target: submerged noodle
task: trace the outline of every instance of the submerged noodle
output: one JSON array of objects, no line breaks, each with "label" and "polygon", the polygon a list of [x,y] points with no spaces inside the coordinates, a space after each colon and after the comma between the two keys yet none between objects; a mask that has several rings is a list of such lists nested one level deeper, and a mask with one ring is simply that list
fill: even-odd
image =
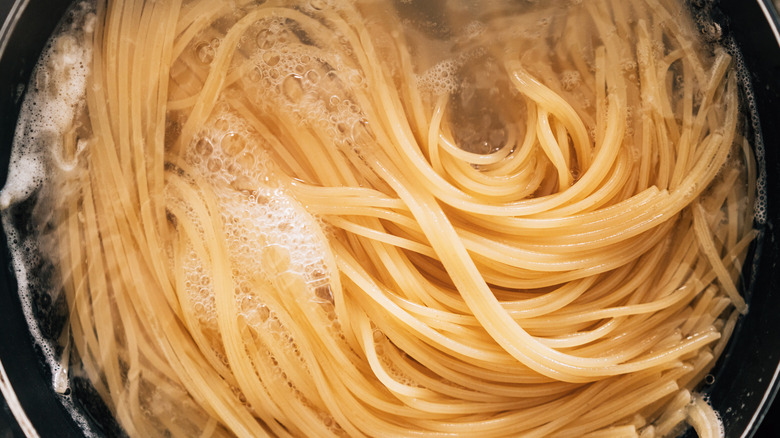
[{"label": "submerged noodle", "polygon": [[743,143],[737,80],[730,56],[721,46],[704,44],[689,13],[673,0],[553,2],[534,6],[488,2],[475,11],[462,2],[425,11],[450,21],[442,30],[405,16],[404,5],[316,0],[297,5],[281,1],[97,1],[94,23],[82,35],[92,49],[85,107],[64,137],[60,154],[78,164],[55,172],[55,261],[69,307],[69,331],[84,374],[129,436],[562,436],[665,436],[687,422],[707,437],[719,432],[717,416],[695,390],[720,353],[745,302],[738,292],[741,265],[752,237],[752,158]]}]

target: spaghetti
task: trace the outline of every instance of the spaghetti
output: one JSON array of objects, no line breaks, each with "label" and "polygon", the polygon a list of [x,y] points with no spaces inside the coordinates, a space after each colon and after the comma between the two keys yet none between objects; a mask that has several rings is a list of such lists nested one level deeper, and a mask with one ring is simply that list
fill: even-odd
[{"label": "spaghetti", "polygon": [[[221,436],[666,436],[689,422],[705,437],[718,432],[717,416],[695,390],[724,347],[737,316],[748,308],[738,292],[741,265],[753,236],[751,208],[755,177],[750,149],[743,137],[736,75],[729,53],[717,44],[705,44],[688,12],[674,0],[556,2],[539,4],[488,2],[475,12],[463,1],[410,17],[382,2],[186,1],[100,0],[78,37],[91,47],[85,107],[74,115],[56,156],[75,165],[54,171],[57,191],[54,255],[69,308],[69,328],[83,371],[129,436]],[[426,13],[440,18],[433,29]]]}]

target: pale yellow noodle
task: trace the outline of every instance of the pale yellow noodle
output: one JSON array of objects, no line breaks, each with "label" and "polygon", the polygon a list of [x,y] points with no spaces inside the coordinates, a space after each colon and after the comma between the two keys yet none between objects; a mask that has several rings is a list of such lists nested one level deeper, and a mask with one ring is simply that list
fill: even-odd
[{"label": "pale yellow noodle", "polygon": [[[63,200],[57,207],[57,263],[70,311],[70,331],[85,375],[129,436],[176,436],[662,436],[687,421],[702,435],[717,432],[717,418],[699,395],[690,395],[716,362],[746,305],[739,293],[744,259],[753,237],[751,210],[757,170],[740,122],[737,80],[730,56],[721,48],[706,49],[676,1],[589,1],[564,8],[551,4],[518,14],[509,3],[497,12],[474,12],[484,30],[457,40],[458,48],[472,58],[452,59],[461,82],[453,93],[432,91],[419,81],[428,56],[419,42],[428,38],[392,10],[365,3],[314,1],[292,7],[283,1],[243,2],[98,0],[90,83],[86,94],[88,138],[81,146],[74,127],[56,157],[80,171],[62,173]],[[470,79],[459,70],[469,63],[499,85],[484,108],[505,126],[489,153],[469,151],[456,111],[471,110],[461,99]],[[450,24],[460,27],[463,17],[445,7]],[[214,59],[198,58],[204,43],[210,45]]]}]

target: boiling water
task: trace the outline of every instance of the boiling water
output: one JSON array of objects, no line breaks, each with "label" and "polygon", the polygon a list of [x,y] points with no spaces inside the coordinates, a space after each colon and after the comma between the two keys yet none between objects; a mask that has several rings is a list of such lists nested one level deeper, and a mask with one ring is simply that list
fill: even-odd
[{"label": "boiling water", "polygon": [[[341,343],[346,342],[335,311],[331,285],[338,275],[330,250],[330,241],[344,238],[290,192],[285,174],[307,182],[306,177],[317,177],[318,156],[296,155],[292,161],[283,156],[285,139],[332,143],[356,169],[369,167],[360,157],[371,153],[377,114],[363,96],[376,85],[372,74],[357,67],[351,56],[359,56],[343,34],[330,39],[308,33],[293,20],[274,16],[253,22],[241,35],[218,99],[200,127],[186,126],[197,89],[206,82],[229,30],[256,2],[231,2],[222,8],[220,17],[180,48],[180,58],[171,65],[165,140],[166,151],[176,150],[184,165],[213,187],[231,263],[238,316],[250,327],[289,339],[289,349],[296,350],[295,341],[271,307],[251,290],[259,283],[296,291],[323,310],[331,324],[326,329]],[[595,39],[592,29],[570,39],[566,23],[569,12],[583,6],[577,1],[537,2],[424,2],[412,0],[397,2],[357,2],[377,52],[388,64],[377,67],[395,81],[384,85],[420,95],[399,104],[415,125],[418,114],[432,112],[441,96],[448,96],[447,136],[465,152],[484,155],[500,153],[511,137],[528,129],[523,98],[510,81],[500,58],[518,49],[529,73],[564,97],[586,121],[590,142],[599,140],[598,124],[608,115],[599,113],[596,86],[586,73],[596,71]],[[69,370],[72,348],[60,281],[70,273],[58,271],[53,255],[59,250],[55,230],[66,202],[78,191],[77,181],[93,148],[86,98],[92,55],[92,40],[97,18],[94,4],[77,2],[49,44],[32,79],[20,117],[7,181],[0,198],[24,308],[31,330],[51,369],[54,388],[71,408],[69,378],[84,378],[79,366]],[[214,279],[194,245],[184,248],[185,294],[200,327],[225,367],[229,362],[220,344]],[[640,66],[650,58],[662,58],[668,51],[663,45],[625,54],[619,66],[633,96],[639,96]],[[635,162],[641,157],[643,106],[633,106],[627,110],[625,147]],[[496,203],[555,194],[563,188],[553,175],[521,180],[529,188],[515,199],[496,197]],[[310,18],[341,9],[336,1],[311,0],[293,8]],[[703,20],[689,30],[693,39],[724,44],[718,26]],[[191,218],[198,233],[205,233],[192,209],[173,191],[165,191],[167,205]],[[672,66],[669,87],[675,112],[683,107],[683,73]],[[172,400],[152,392],[147,399],[163,398],[159,404],[147,406],[150,418],[175,411]],[[763,177],[759,176],[756,221],[765,221]],[[575,150],[571,150],[571,177],[575,183],[584,171]],[[384,183],[368,179],[358,181],[358,185],[392,193]],[[712,59],[711,47],[694,42],[706,63]],[[398,29],[406,35],[406,47],[398,50]],[[182,144],[177,144],[189,128],[193,135]],[[696,106],[701,103],[699,85],[695,86]],[[76,140],[67,145],[63,139],[75,133]],[[561,61],[568,50],[575,61]],[[391,370],[400,381],[405,378],[400,370]],[[297,125],[305,135],[298,138],[293,131]],[[166,257],[171,261],[176,250],[169,248]],[[324,414],[322,422],[330,424],[335,420]],[[744,174],[736,180],[747,187]],[[377,331],[377,344],[386,339]],[[426,133],[416,132],[418,142]],[[400,23],[399,29],[385,22]]]}]

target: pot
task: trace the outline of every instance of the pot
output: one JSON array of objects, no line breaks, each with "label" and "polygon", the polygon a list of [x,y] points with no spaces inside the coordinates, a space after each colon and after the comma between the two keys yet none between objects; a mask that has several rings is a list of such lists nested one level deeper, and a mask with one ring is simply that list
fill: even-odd
[{"label": "pot", "polygon": [[[780,383],[780,277],[780,137],[780,124],[777,119],[780,109],[780,20],[769,0],[716,0],[716,7],[724,32],[735,40],[741,50],[751,81],[760,124],[756,133],[766,146],[757,153],[766,170],[767,220],[758,243],[754,248],[753,264],[744,269],[750,286],[747,295],[750,312],[740,319],[730,343],[713,372],[714,379],[706,384],[704,391],[709,394],[711,404],[721,415],[727,437],[749,437],[756,433],[770,409]],[[80,398],[56,394],[53,389],[51,372],[42,362],[42,353],[32,340],[17,294],[17,285],[4,234],[0,239],[0,266],[10,267],[0,270],[0,387],[18,426],[12,420],[9,424],[17,434],[68,437],[84,436],[83,427],[108,435],[119,433],[118,427],[100,402],[87,406],[78,400],[74,404],[75,410],[83,414],[79,421],[74,420],[73,411],[62,404],[62,398]],[[0,181],[5,181],[16,122],[24,93],[34,66],[50,35],[69,4],[71,0],[0,0],[0,17],[4,18],[0,34]],[[89,391],[72,382],[73,391]]]}]

